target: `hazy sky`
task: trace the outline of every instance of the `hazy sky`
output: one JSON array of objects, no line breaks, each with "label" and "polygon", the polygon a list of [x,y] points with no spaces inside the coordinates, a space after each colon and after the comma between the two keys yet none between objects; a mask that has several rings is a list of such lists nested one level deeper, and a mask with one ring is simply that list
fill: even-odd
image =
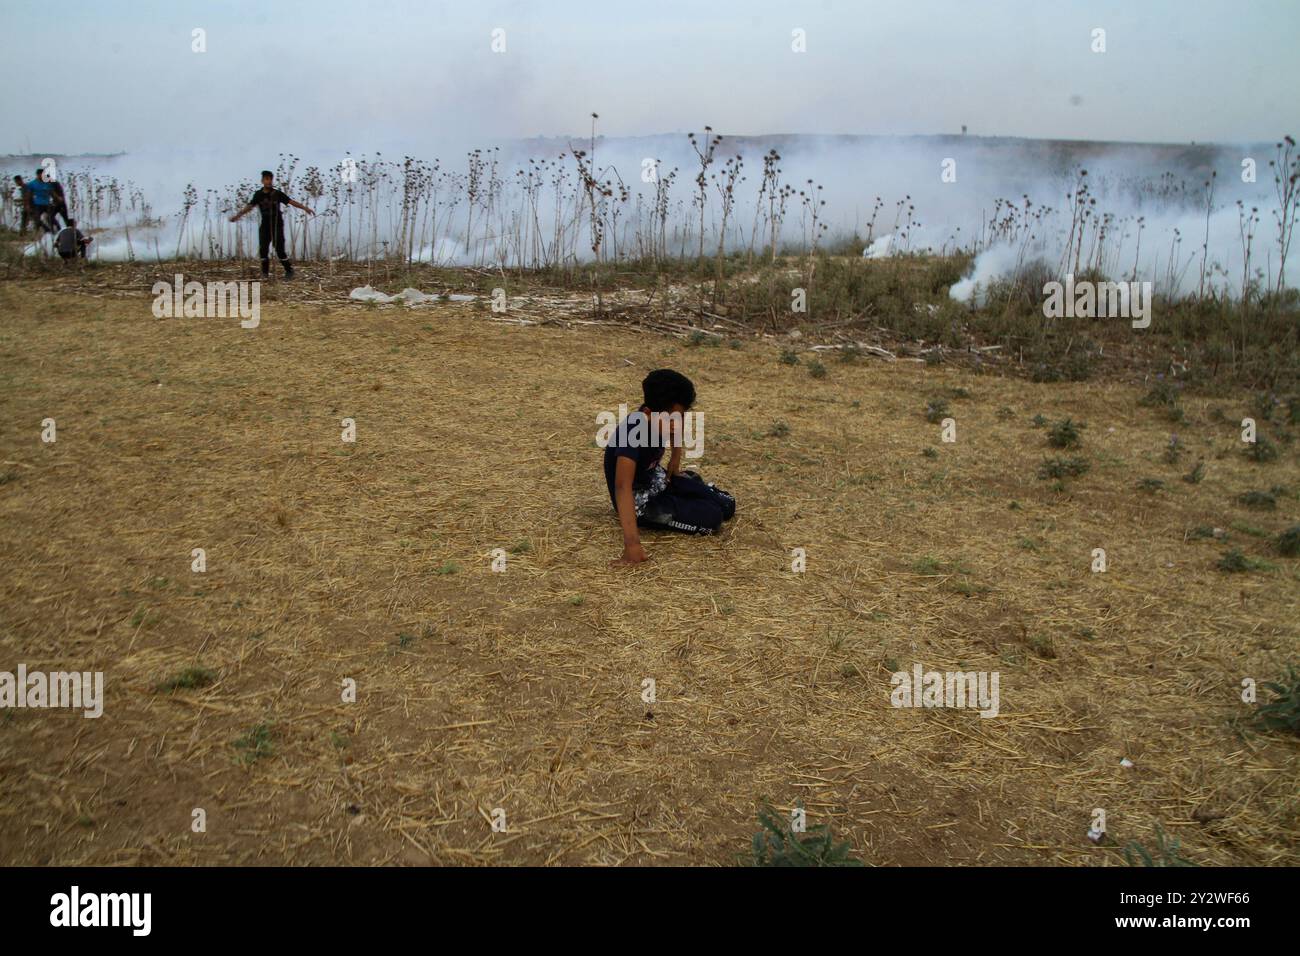
[{"label": "hazy sky", "polygon": [[[725,133],[957,133],[965,123],[973,134],[1179,142],[1271,140],[1300,130],[1300,59],[1293,50],[1300,31],[1300,3],[1295,0],[807,0],[547,0],[432,2],[409,0],[62,0],[6,0],[0,11],[7,43],[0,64],[0,152],[55,153],[242,144],[258,149],[411,149],[449,140],[491,143],[512,137],[585,133],[594,110],[606,135],[631,135],[699,129],[706,123]],[[1093,28],[1106,29],[1106,53],[1091,52]],[[206,53],[192,52],[193,29],[206,30]],[[794,29],[806,31],[806,53],[791,51]],[[506,52],[493,53],[491,33],[504,29]]]}]

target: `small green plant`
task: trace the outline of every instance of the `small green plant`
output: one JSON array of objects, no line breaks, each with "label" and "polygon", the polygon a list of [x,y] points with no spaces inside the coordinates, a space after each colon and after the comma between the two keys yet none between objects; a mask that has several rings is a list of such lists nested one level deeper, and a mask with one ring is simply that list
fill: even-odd
[{"label": "small green plant", "polygon": [[1078,477],[1088,472],[1090,464],[1087,459],[1075,456],[1068,458],[1056,457],[1044,460],[1038,469],[1037,476],[1040,480],[1054,479],[1059,480],[1069,477]]},{"label": "small green plant", "polygon": [[1224,553],[1217,564],[1218,569],[1228,573],[1242,573],[1252,571],[1268,571],[1275,570],[1274,566],[1267,562],[1249,557],[1238,549],[1234,548]]},{"label": "small green plant", "polygon": [[454,574],[460,571],[460,566],[455,562],[449,560],[435,570],[434,574],[445,575]]},{"label": "small green plant", "polygon": [[938,451],[932,447],[928,447],[922,450],[922,455],[927,458],[933,459],[937,459],[939,455]]},{"label": "small green plant", "polygon": [[1189,472],[1181,477],[1183,481],[1190,484],[1198,484],[1203,480],[1205,472],[1204,461],[1198,461],[1194,468]]},{"label": "small green plant", "polygon": [[840,351],[840,360],[845,363],[852,363],[862,356],[862,349],[855,343],[851,343],[842,347]]},{"label": "small green plant", "polygon": [[509,549],[509,553],[518,555],[531,552],[532,548],[531,542],[525,539],[518,542],[512,547]]},{"label": "small green plant", "polygon": [[1179,405],[1180,391],[1170,380],[1160,379],[1140,402],[1141,405],[1149,407],[1171,407]]},{"label": "small green plant", "polygon": [[191,667],[183,670],[165,681],[159,683],[155,688],[160,692],[172,692],[183,689],[196,689],[209,686],[216,681],[216,673],[204,667]]},{"label": "small green plant", "polygon": [[262,758],[271,756],[273,752],[271,741],[270,727],[265,723],[260,723],[252,728],[249,732],[233,742],[233,746],[239,753],[239,762],[246,764],[250,764]]},{"label": "small green plant", "polygon": [[1036,414],[1031,421],[1032,427],[1039,428],[1046,426],[1048,424],[1048,420],[1043,414]]},{"label": "small green plant", "polygon": [[930,398],[927,404],[925,411],[925,416],[928,422],[933,423],[938,423],[951,414],[947,400],[941,397]]},{"label": "small green plant", "polygon": [[1015,418],[1015,414],[1014,410],[1007,406],[1002,406],[997,410],[996,415],[999,421],[1008,421]]},{"label": "small green plant", "polygon": [[863,866],[862,862],[851,856],[852,849],[847,842],[836,842],[828,825],[820,824],[806,828],[806,832],[796,832],[791,824],[780,820],[769,805],[765,804],[759,811],[758,820],[761,828],[752,839],[753,866],[762,867],[796,867]]},{"label": "small green plant", "polygon": [[789,434],[790,428],[788,424],[783,421],[777,421],[771,426],[766,434],[766,437],[783,438]]},{"label": "small green plant", "polygon": [[1050,427],[1047,436],[1048,444],[1055,448],[1063,449],[1076,448],[1081,444],[1081,431],[1087,426],[1083,423],[1075,423],[1068,417]]},{"label": "small green plant", "polygon": [[810,376],[818,379],[825,378],[827,373],[825,365],[818,359],[813,359],[808,366]]},{"label": "small green plant", "polygon": [[1156,824],[1156,843],[1155,854],[1150,853],[1140,842],[1135,840],[1126,845],[1123,852],[1125,859],[1129,866],[1163,867],[1190,867],[1198,865],[1181,855],[1181,845],[1179,840],[1167,837],[1161,826]]},{"label": "small green plant", "polygon": [[1055,644],[1050,635],[1034,634],[1027,639],[1027,644],[1030,650],[1038,657],[1042,659],[1055,659],[1057,655]]},{"label": "small green plant", "polygon": [[1250,491],[1238,495],[1236,500],[1240,504],[1253,510],[1275,510],[1277,505],[1276,493],[1270,491]]},{"label": "small green plant", "polygon": [[782,364],[794,366],[800,364],[800,360],[797,353],[789,349],[783,349],[779,359]]},{"label": "small green plant", "polygon": [[1150,494],[1156,493],[1164,489],[1165,485],[1164,480],[1151,477],[1144,477],[1137,482],[1136,486],[1139,491]]},{"label": "small green plant", "polygon": [[1168,442],[1165,447],[1162,458],[1167,464],[1174,465],[1178,463],[1186,450],[1176,434],[1171,434]]},{"label": "small green plant", "polygon": [[1282,731],[1300,735],[1300,668],[1291,663],[1279,681],[1261,683],[1261,687],[1271,692],[1273,696],[1268,702],[1261,701],[1257,704],[1254,717],[1256,725],[1267,731]]},{"label": "small green plant", "polygon": [[1295,557],[1300,556],[1300,525],[1295,525],[1280,533],[1276,541],[1276,547],[1279,553],[1286,557]]},{"label": "small green plant", "polygon": [[934,558],[928,556],[924,556],[914,561],[912,568],[915,573],[926,575],[933,575],[939,573],[942,569],[942,563]]},{"label": "small green plant", "polygon": [[1266,436],[1259,434],[1254,442],[1248,444],[1245,453],[1250,459],[1258,463],[1266,463],[1278,459],[1278,450],[1276,445]]}]

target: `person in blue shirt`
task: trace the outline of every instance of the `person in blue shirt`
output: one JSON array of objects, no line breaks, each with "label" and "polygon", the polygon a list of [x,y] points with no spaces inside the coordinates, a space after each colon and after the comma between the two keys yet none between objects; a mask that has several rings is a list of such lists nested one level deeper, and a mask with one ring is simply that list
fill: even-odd
[{"label": "person in blue shirt", "polygon": [[51,183],[45,181],[43,169],[37,168],[35,178],[25,184],[32,208],[34,220],[38,234],[43,230],[50,232],[55,232],[54,215],[55,211],[54,200],[54,191]]}]

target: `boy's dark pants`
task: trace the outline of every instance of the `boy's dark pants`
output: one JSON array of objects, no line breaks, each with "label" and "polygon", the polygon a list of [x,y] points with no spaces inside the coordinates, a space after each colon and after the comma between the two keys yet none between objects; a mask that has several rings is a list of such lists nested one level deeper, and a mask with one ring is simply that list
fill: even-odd
[{"label": "boy's dark pants", "polygon": [[670,479],[668,488],[647,501],[643,513],[637,520],[642,527],[663,528],[696,534],[711,534],[717,531],[725,520],[729,519],[735,514],[736,503],[733,496],[704,481],[695,472],[684,472]]},{"label": "boy's dark pants", "polygon": [[284,228],[283,220],[278,217],[272,221],[262,220],[259,226],[259,257],[261,261],[261,271],[264,276],[269,275],[269,257],[268,253],[270,245],[274,243],[277,258],[288,274],[291,266],[285,251]]}]

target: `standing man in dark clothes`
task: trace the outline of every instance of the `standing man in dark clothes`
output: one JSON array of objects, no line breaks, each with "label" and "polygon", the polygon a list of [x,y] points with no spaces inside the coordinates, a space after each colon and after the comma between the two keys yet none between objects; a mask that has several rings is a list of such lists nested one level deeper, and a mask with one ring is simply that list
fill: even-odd
[{"label": "standing man in dark clothes", "polygon": [[273,173],[265,169],[262,173],[262,188],[254,193],[245,207],[229,220],[234,223],[256,207],[260,213],[259,238],[259,253],[262,275],[269,276],[269,247],[273,242],[277,257],[284,268],[286,279],[293,278],[294,271],[285,251],[285,228],[280,206],[286,204],[302,210],[311,215],[315,215],[313,210],[293,200],[273,185]]},{"label": "standing man in dark clothes", "polygon": [[65,228],[74,225],[69,217],[65,194],[61,185],[57,180],[50,178],[48,182],[50,186],[51,200],[51,206],[50,221],[52,229],[57,226],[57,220],[61,215]]}]

